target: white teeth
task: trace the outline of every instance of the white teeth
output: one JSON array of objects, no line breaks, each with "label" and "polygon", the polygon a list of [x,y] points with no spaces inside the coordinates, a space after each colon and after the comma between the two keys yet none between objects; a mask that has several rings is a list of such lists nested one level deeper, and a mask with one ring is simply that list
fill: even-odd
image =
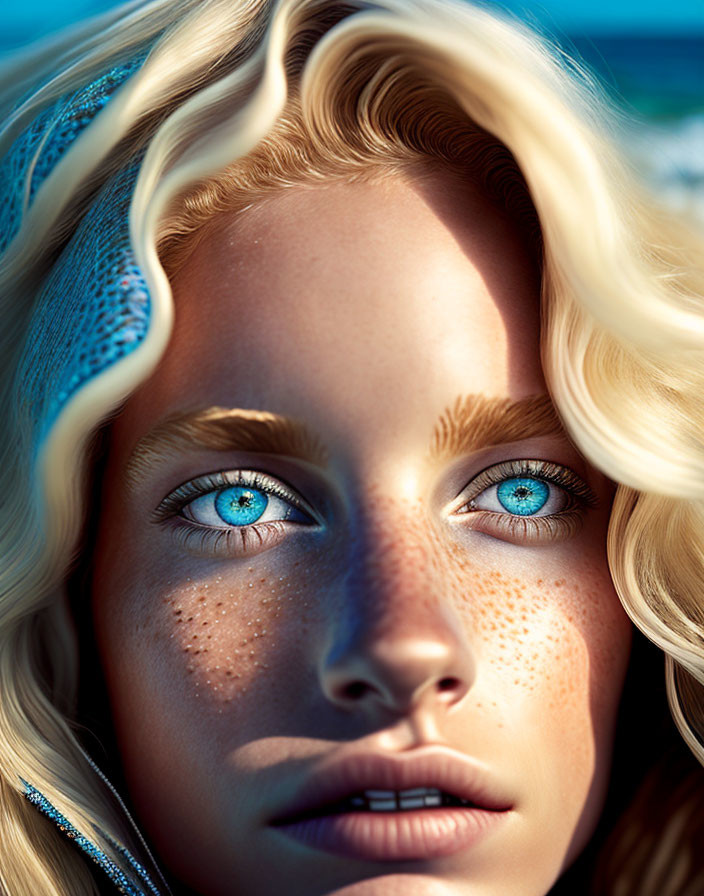
[{"label": "white teeth", "polygon": [[423,796],[419,797],[401,798],[399,802],[400,808],[405,809],[421,808],[425,805]]},{"label": "white teeth", "polygon": [[[416,809],[433,808],[445,804],[452,805],[452,801],[449,802],[443,792],[436,787],[411,787],[407,790],[366,790],[348,797],[345,803],[348,808],[339,811],[360,810],[370,812],[392,812],[404,809]],[[467,801],[456,797],[454,805],[470,805]]]},{"label": "white teeth", "polygon": [[419,787],[398,792],[391,790],[365,790],[364,795],[369,799],[386,799],[424,796],[441,796],[441,792],[438,788]]},{"label": "white teeth", "polygon": [[354,796],[349,799],[350,805],[356,808],[363,807],[372,811],[391,811],[399,809],[411,809],[442,806],[442,793],[438,788],[424,787],[418,787],[401,791],[373,789],[363,791],[364,796]]},{"label": "white teeth", "polygon": [[384,811],[394,810],[397,806],[395,798],[388,800],[369,800],[369,807],[371,810]]}]

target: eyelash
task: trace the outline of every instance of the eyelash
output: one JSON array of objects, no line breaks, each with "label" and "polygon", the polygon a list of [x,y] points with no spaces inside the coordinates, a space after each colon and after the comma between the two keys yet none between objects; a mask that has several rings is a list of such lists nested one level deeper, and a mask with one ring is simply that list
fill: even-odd
[{"label": "eyelash", "polygon": [[[598,504],[597,498],[589,487],[569,468],[546,461],[526,459],[516,459],[502,462],[487,468],[475,476],[463,493],[461,507],[454,511],[454,515],[470,515],[469,528],[515,544],[530,545],[558,542],[575,535],[582,524],[586,510]],[[501,512],[472,506],[477,498],[489,489],[513,478],[530,478],[559,487],[565,493],[568,504],[558,512],[542,516],[513,514],[509,511]]]},{"label": "eyelash", "polygon": [[256,522],[241,526],[228,526],[224,519],[222,527],[210,527],[184,517],[182,512],[198,498],[210,495],[232,487],[244,487],[260,491],[268,497],[279,498],[310,519],[310,525],[315,525],[317,521],[310,507],[292,490],[286,487],[281,481],[258,471],[238,470],[233,472],[224,471],[201,476],[182,484],[161,501],[152,516],[152,522],[170,524],[183,547],[201,553],[205,552],[226,556],[250,556],[275,546],[285,537],[291,526],[307,525],[299,521],[279,520]]}]

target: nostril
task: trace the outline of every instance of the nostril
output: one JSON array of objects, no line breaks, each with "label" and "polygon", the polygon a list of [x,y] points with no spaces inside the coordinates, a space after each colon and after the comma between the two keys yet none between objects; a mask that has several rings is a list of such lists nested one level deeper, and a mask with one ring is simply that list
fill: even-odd
[{"label": "nostril", "polygon": [[453,691],[459,689],[460,683],[458,679],[453,677],[446,677],[441,679],[437,683],[437,690],[441,692]]},{"label": "nostril", "polygon": [[369,689],[369,686],[362,681],[353,681],[346,685],[342,690],[342,696],[347,699],[357,700],[364,696]]}]

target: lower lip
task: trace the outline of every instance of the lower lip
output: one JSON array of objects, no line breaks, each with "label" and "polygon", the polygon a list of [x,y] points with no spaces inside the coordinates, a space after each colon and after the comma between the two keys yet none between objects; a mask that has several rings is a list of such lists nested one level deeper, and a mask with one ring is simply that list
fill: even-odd
[{"label": "lower lip", "polygon": [[468,809],[451,807],[379,813],[369,812],[352,812],[306,819],[276,826],[277,830],[312,848],[355,859],[371,861],[397,861],[428,860],[449,856],[471,847],[505,820],[510,811],[495,811],[477,808]]}]

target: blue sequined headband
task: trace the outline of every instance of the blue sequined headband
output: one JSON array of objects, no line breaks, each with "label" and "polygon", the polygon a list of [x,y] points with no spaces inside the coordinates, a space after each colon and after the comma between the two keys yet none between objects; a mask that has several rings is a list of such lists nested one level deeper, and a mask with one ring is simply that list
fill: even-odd
[{"label": "blue sequined headband", "polygon": [[[128,210],[139,166],[135,161],[104,185],[53,266],[35,301],[34,311],[18,371],[24,402],[29,402],[28,415],[37,427],[33,441],[37,451],[67,403],[80,388],[133,351],[144,339],[150,322],[150,301],[146,283],[135,262],[128,231]],[[0,163],[0,184],[4,199],[0,214],[0,249],[4,249],[19,231],[23,217],[46,179],[82,131],[93,121],[117,90],[142,64],[143,56],[112,69],[87,86],[53,103],[20,135]]]}]

